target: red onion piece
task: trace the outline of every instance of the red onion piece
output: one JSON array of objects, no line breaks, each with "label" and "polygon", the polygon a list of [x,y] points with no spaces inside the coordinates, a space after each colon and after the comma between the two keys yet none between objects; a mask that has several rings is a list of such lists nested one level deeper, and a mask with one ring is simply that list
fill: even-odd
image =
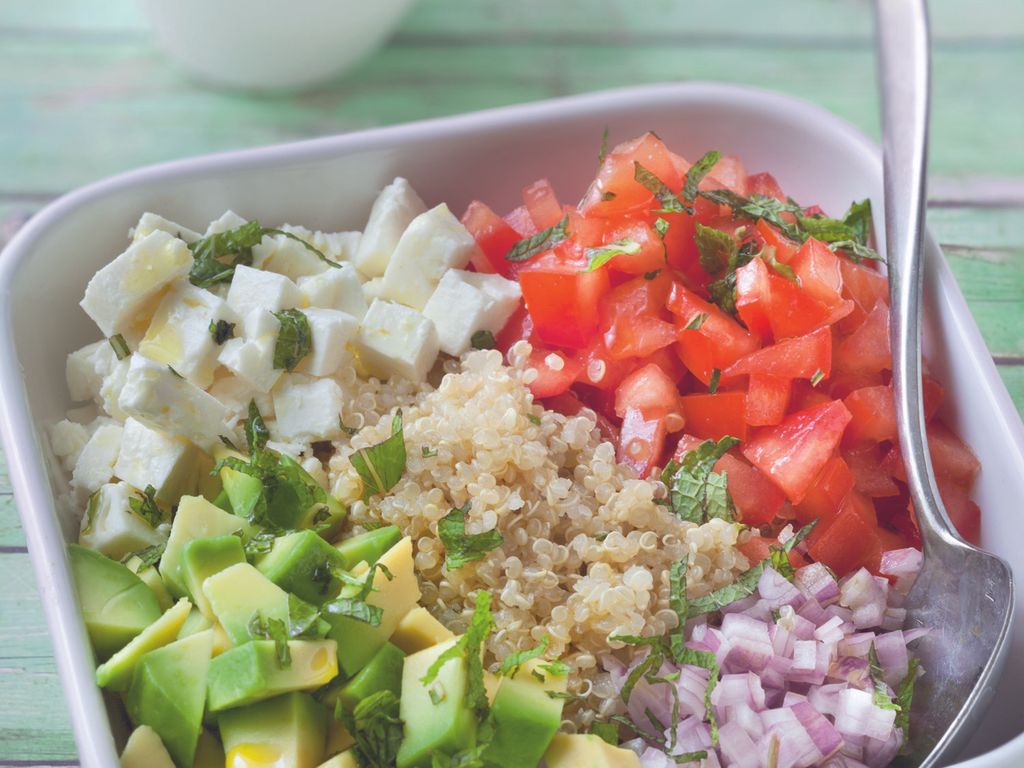
[{"label": "red onion piece", "polygon": [[817,600],[819,604],[825,605],[838,598],[840,594],[839,586],[835,579],[825,566],[820,563],[813,563],[796,571],[794,579],[795,586],[808,597]]},{"label": "red onion piece", "polygon": [[835,727],[843,736],[861,734],[870,738],[884,741],[888,739],[894,726],[896,710],[885,710],[874,706],[871,693],[853,688],[849,688],[839,693],[835,716]]}]

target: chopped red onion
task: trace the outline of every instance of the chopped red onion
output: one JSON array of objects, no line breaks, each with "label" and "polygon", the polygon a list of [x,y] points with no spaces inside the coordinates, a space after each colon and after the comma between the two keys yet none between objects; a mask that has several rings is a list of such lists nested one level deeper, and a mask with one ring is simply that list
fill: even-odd
[{"label": "chopped red onion", "polygon": [[816,600],[819,604],[824,605],[838,598],[840,594],[839,585],[826,566],[820,563],[813,563],[796,571],[794,579],[795,586],[808,597]]},{"label": "chopped red onion", "polygon": [[838,750],[844,739],[834,726],[806,700],[792,706],[792,710],[805,729],[818,750],[822,758],[826,758]]},{"label": "chopped red onion", "polygon": [[923,552],[914,548],[903,548],[905,549],[891,550],[883,553],[880,560],[879,572],[884,575],[898,578],[907,577],[915,578],[923,564]]},{"label": "chopped red onion", "polygon": [[778,609],[785,605],[797,605],[803,602],[805,598],[797,587],[774,569],[766,566],[760,577],[758,584],[758,591],[761,597],[770,609]]},{"label": "chopped red onion", "polygon": [[881,628],[887,630],[894,630],[899,629],[905,624],[907,611],[903,608],[899,607],[894,607],[890,605],[884,612],[880,625]]},{"label": "chopped red onion", "polygon": [[760,768],[760,762],[756,745],[750,734],[738,723],[734,721],[722,723],[719,729],[719,747],[726,765],[730,768]]},{"label": "chopped red onion", "polygon": [[849,688],[839,693],[835,716],[835,728],[844,735],[861,734],[874,739],[887,740],[893,728],[896,714],[896,710],[882,709],[873,704],[872,694],[853,688]]},{"label": "chopped red onion", "polygon": [[841,628],[845,621],[840,617],[833,616],[817,627],[814,633],[814,637],[821,642],[833,642],[837,643],[844,638],[844,634]]},{"label": "chopped red onion", "polygon": [[845,636],[838,644],[838,653],[842,656],[856,656],[864,658],[868,656],[870,646],[874,641],[876,636],[874,632],[861,632]]},{"label": "chopped red onion", "polygon": [[858,688],[868,688],[870,683],[869,664],[865,658],[846,656],[841,658],[829,668],[828,677],[833,680],[840,680]]},{"label": "chopped red onion", "polygon": [[903,632],[897,630],[879,635],[876,639],[874,645],[879,664],[882,668],[884,678],[887,684],[894,689],[907,674],[909,669],[909,655],[905,638]]},{"label": "chopped red onion", "polygon": [[927,627],[914,627],[903,631],[905,641],[908,645],[912,642],[931,633],[931,629]]}]

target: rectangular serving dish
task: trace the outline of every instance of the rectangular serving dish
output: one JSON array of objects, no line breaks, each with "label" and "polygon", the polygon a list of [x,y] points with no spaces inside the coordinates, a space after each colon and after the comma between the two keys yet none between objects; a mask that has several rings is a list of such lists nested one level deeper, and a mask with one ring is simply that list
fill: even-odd
[{"label": "rectangular serving dish", "polygon": [[[594,172],[601,133],[607,126],[613,143],[652,129],[688,158],[713,148],[740,156],[751,171],[770,170],[794,198],[837,215],[853,200],[870,197],[881,212],[881,166],[878,149],[851,125],[811,104],[772,92],[715,84],[691,83],[640,87],[511,107],[291,144],[191,159],[137,170],[89,186],[65,196],[34,217],[0,256],[0,424],[8,465],[84,768],[112,768],[117,765],[115,741],[101,694],[93,682],[94,663],[70,579],[64,543],[76,537],[79,512],[60,505],[67,480],[47,448],[44,427],[60,419],[70,406],[63,373],[66,354],[100,335],[77,305],[91,275],[125,248],[127,230],[146,209],[198,229],[228,208],[271,225],[286,222],[327,230],[361,228],[376,192],[398,174],[407,177],[430,205],[445,200],[458,214],[472,198],[483,198],[500,211],[516,206],[521,186],[546,175],[561,194],[582,190]],[[1020,548],[1016,509],[1024,493],[1024,429],[938,245],[927,238],[925,346],[931,369],[947,388],[946,418],[975,449],[983,465],[974,498],[983,509],[983,544],[1009,562],[1024,582],[1024,549]],[[993,705],[967,750],[963,768],[1007,768],[1024,765],[1024,693],[1024,612],[1018,607],[1007,668]]]}]

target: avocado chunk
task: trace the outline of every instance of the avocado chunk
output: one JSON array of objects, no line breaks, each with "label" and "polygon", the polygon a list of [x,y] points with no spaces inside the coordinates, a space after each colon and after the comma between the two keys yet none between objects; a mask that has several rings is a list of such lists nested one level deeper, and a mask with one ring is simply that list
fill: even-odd
[{"label": "avocado chunk", "polygon": [[492,704],[491,713],[494,729],[493,738],[483,754],[485,763],[503,768],[515,768],[538,765],[560,724],[564,699],[550,697],[549,693],[565,694],[567,681],[564,675],[554,675],[548,670],[543,669],[544,661],[536,659],[525,663],[514,676],[502,680]]},{"label": "avocado chunk", "polygon": [[310,603],[318,605],[336,596],[340,588],[340,583],[332,574],[332,569],[344,570],[345,561],[338,551],[312,530],[303,530],[276,539],[271,550],[255,564],[257,569],[273,582],[285,590]]},{"label": "avocado chunk", "polygon": [[130,735],[120,758],[121,768],[176,768],[159,735],[149,725],[140,725]]},{"label": "avocado chunk", "polygon": [[124,564],[132,571],[151,589],[156,597],[162,611],[166,611],[173,605],[174,601],[163,582],[155,566],[143,564],[143,560],[136,555],[128,559]]},{"label": "avocado chunk", "polygon": [[187,542],[182,551],[181,565],[179,571],[183,578],[183,583],[198,608],[207,618],[212,619],[213,615],[209,602],[201,589],[205,579],[233,565],[246,562],[243,546],[239,536],[229,535],[197,539]]},{"label": "avocado chunk", "polygon": [[400,529],[394,525],[390,525],[375,530],[371,530],[343,540],[335,544],[335,548],[342,557],[342,567],[351,571],[358,563],[363,562],[371,565],[378,561],[381,556],[395,545],[401,538]]},{"label": "avocado chunk", "polygon": [[276,619],[289,626],[288,594],[266,578],[255,568],[247,563],[237,563],[204,580],[202,589],[213,613],[234,645],[240,645],[252,639],[250,624],[257,612],[265,620]]},{"label": "avocado chunk", "polygon": [[213,622],[205,617],[197,608],[193,606],[178,632],[177,639],[183,639],[188,636],[209,629],[213,628]]},{"label": "avocado chunk", "polygon": [[627,749],[613,746],[594,734],[573,734],[557,733],[553,738],[544,756],[547,768],[578,768],[583,765],[592,768],[641,768],[640,759],[635,753]]},{"label": "avocado chunk", "polygon": [[165,550],[160,562],[160,573],[169,591],[176,597],[188,596],[184,575],[181,571],[183,550],[188,543],[196,539],[229,535],[241,530],[246,541],[251,527],[243,520],[218,508],[202,497],[192,496],[183,496],[176,512]]},{"label": "avocado chunk", "polygon": [[[383,612],[380,624],[376,626],[350,617],[331,613],[330,602],[324,606],[323,616],[331,626],[328,636],[338,642],[340,664],[346,676],[351,677],[364,667],[378,650],[390,637],[402,619],[418,603],[420,592],[414,567],[411,538],[405,537],[385,553],[378,562],[388,570],[373,569],[373,590],[366,598],[367,604],[381,608]],[[358,587],[347,586],[341,592],[341,596],[352,597],[358,593]],[[353,575],[361,575],[357,568]],[[386,577],[389,572],[393,578]]]},{"label": "avocado chunk", "polygon": [[336,643],[331,640],[304,641],[298,640],[287,642],[291,662],[283,665],[278,656],[278,650],[273,640],[256,640],[229,650],[214,658],[210,665],[208,692],[209,709],[214,712],[254,703],[289,691],[317,689],[332,680],[338,673]]},{"label": "avocado chunk", "polygon": [[224,712],[219,716],[219,725],[223,743],[227,753],[226,766],[287,766],[291,768],[314,768],[323,760],[328,712],[306,693],[292,692],[257,703]]},{"label": "avocado chunk", "polygon": [[176,640],[178,633],[189,614],[191,606],[188,600],[183,598],[148,627],[97,669],[96,678],[99,685],[115,691],[126,691],[130,685],[134,670],[140,658],[148,652],[167,645]]},{"label": "avocado chunk", "polygon": [[211,630],[206,630],[147,653],[139,659],[126,700],[126,707],[130,718],[135,725],[148,725],[157,732],[177,766],[192,766],[201,729],[206,696],[207,674],[212,650],[213,634]]},{"label": "avocado chunk", "polygon": [[104,659],[120,649],[160,617],[161,611],[156,597],[146,584],[126,566],[99,553],[71,543],[67,549],[85,624],[97,656]]},{"label": "avocado chunk", "polygon": [[359,701],[381,690],[388,690],[395,694],[396,698],[400,697],[405,654],[391,643],[385,643],[377,652],[363,669],[341,687],[338,697],[344,710],[351,712]]},{"label": "avocado chunk", "polygon": [[411,654],[448,640],[454,637],[453,633],[433,616],[423,606],[418,606],[411,609],[400,622],[390,640],[395,645],[407,654]]},{"label": "avocado chunk", "polygon": [[404,734],[397,758],[397,768],[430,768],[434,751],[450,755],[476,746],[477,717],[465,698],[468,685],[468,665],[463,657],[450,658],[440,669],[434,681],[427,687],[421,680],[436,660],[458,640],[452,640],[407,657],[404,664],[399,715],[404,723]]}]

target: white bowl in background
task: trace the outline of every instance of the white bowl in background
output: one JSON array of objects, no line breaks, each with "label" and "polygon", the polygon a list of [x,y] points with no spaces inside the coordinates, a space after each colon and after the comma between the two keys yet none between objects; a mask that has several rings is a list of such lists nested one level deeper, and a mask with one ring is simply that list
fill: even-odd
[{"label": "white bowl in background", "polygon": [[[696,156],[713,147],[740,156],[751,170],[770,170],[794,198],[834,213],[867,195],[881,211],[881,166],[877,148],[849,124],[811,104],[774,93],[733,86],[693,83],[634,88],[524,105],[286,145],[192,159],[137,170],[92,185],[59,199],[31,220],[0,256],[0,419],[9,472],[51,632],[83,768],[111,768],[117,764],[111,726],[93,678],[93,658],[73,592],[64,545],[78,529],[76,510],[60,508],[57,501],[67,482],[46,447],[41,427],[62,418],[70,404],[64,381],[65,355],[100,335],[77,306],[89,277],[125,247],[127,230],[144,210],[153,210],[198,230],[227,208],[271,224],[288,222],[326,230],[361,228],[377,190],[397,175],[406,176],[429,203],[445,201],[458,212],[473,198],[482,198],[501,211],[517,205],[521,186],[546,175],[563,194],[582,189],[593,174],[602,130],[607,126],[614,142],[652,129],[685,155]],[[1024,495],[1024,429],[940,250],[930,236],[927,241],[925,346],[931,369],[947,389],[946,418],[973,447],[983,464],[974,496],[983,510],[983,545],[1008,561],[1024,582],[1024,559],[1017,510]],[[1017,768],[1024,761],[1024,675],[1024,612],[1018,608],[1007,667],[995,701],[965,754],[980,755],[960,764],[962,768]]]},{"label": "white bowl in background", "polygon": [[145,7],[161,48],[188,72],[200,80],[211,84],[249,90],[277,90],[310,88],[353,66],[379,46],[399,22],[414,0],[146,0]]}]

